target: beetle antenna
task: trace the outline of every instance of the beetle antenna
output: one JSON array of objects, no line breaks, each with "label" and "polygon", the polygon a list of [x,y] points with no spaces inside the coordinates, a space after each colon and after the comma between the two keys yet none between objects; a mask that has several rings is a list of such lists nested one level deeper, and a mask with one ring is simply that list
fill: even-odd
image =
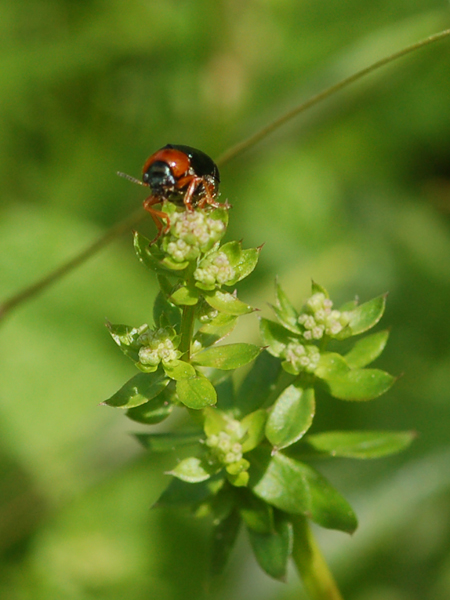
[{"label": "beetle antenna", "polygon": [[140,185],[144,185],[145,184],[141,181],[127,174],[121,172],[117,172],[117,175],[126,179],[132,182]]}]

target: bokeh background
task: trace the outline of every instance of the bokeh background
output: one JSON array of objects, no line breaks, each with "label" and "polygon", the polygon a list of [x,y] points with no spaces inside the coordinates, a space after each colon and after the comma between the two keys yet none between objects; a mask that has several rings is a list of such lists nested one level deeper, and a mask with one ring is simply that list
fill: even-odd
[{"label": "bokeh background", "polygon": [[[322,400],[314,429],[416,429],[420,434],[413,447],[402,455],[374,462],[334,461],[320,467],[356,509],[361,525],[353,536],[321,530],[317,535],[347,600],[447,600],[450,596],[450,316],[450,41],[443,41],[390,65],[296,119],[222,168],[222,196],[234,205],[228,239],[243,239],[246,247],[265,244],[258,269],[239,294],[268,315],[275,275],[299,308],[308,293],[311,277],[329,289],[337,304],[357,296],[364,301],[388,290],[388,307],[383,323],[392,329],[390,342],[377,366],[403,376],[388,394],[368,404]],[[163,0],[1,0],[0,5],[0,294],[7,298],[73,256],[140,205],[146,191],[114,175],[119,169],[138,177],[145,158],[167,142],[197,146],[214,157],[304,99],[391,52],[449,26],[450,10],[445,0],[373,0],[369,2],[330,0]],[[98,405],[134,374],[132,364],[115,348],[104,326],[104,319],[138,325],[149,321],[156,282],[134,259],[130,232],[105,248],[89,262],[10,314],[0,325],[0,597],[5,600],[201,599],[208,559],[208,523],[191,520],[188,515],[149,509],[165,485],[172,458],[147,456],[130,434],[140,428],[117,410]],[[293,570],[286,585],[272,581],[259,570],[242,535],[216,598],[283,600],[303,597],[301,584]],[[258,342],[256,317],[241,319],[240,341]],[[153,224],[145,222],[139,229],[151,236]]]}]

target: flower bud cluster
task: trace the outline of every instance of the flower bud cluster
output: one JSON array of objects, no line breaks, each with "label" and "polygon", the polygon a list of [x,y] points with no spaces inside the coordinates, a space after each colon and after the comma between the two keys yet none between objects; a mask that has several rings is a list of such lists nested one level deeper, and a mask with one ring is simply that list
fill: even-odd
[{"label": "flower bud cluster", "polygon": [[282,358],[292,365],[292,369],[296,372],[299,373],[303,371],[309,373],[313,373],[317,367],[320,359],[320,353],[318,348],[313,344],[302,345],[298,340],[292,340],[285,348],[282,354]]},{"label": "flower bud cluster", "polygon": [[206,285],[211,286],[218,284],[221,285],[225,284],[230,281],[235,277],[235,271],[231,266],[228,257],[224,252],[218,251],[207,256],[200,264],[194,273],[194,278],[199,282]]},{"label": "flower bud cluster", "polygon": [[322,293],[314,293],[307,301],[304,310],[298,318],[298,323],[304,327],[303,338],[308,341],[319,340],[325,335],[330,336],[337,335],[349,322],[349,317],[348,313],[332,309],[333,302]]},{"label": "flower bud cluster", "polygon": [[156,330],[148,330],[139,336],[138,341],[142,346],[139,350],[139,362],[144,365],[153,366],[157,366],[161,361],[168,362],[178,359],[182,353],[176,349],[179,341],[170,328],[161,328]]},{"label": "flower bud cluster", "polygon": [[236,420],[230,419],[225,426],[223,430],[216,434],[209,435],[206,440],[206,445],[209,449],[210,455],[212,462],[217,462],[226,467],[234,463],[241,461],[243,455],[241,439],[243,435],[241,424]]},{"label": "flower bud cluster", "polygon": [[226,228],[225,223],[221,220],[211,218],[206,210],[197,209],[196,211],[185,210],[181,212],[174,212],[171,216],[171,225],[170,232],[163,239],[163,250],[176,262],[183,262],[187,260],[194,260],[203,252],[211,248],[224,235]]}]

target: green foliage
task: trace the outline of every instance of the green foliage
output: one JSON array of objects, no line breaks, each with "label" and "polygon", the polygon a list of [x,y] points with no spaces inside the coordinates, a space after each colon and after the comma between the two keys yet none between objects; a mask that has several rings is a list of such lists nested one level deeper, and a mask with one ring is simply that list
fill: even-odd
[{"label": "green foliage", "polygon": [[[243,250],[241,243],[229,242],[221,246],[217,231],[224,235],[228,216],[222,209],[177,209],[166,202],[164,206],[170,216],[170,230],[153,243],[135,233],[135,250],[140,261],[159,275],[160,288],[153,311],[155,328],[106,324],[115,342],[143,373],[135,376],[105,404],[128,409],[127,416],[144,424],[160,423],[177,405],[190,408],[198,429],[136,436],[150,452],[177,454],[186,447],[193,454],[180,459],[168,473],[179,482],[168,487],[156,504],[189,506],[198,516],[213,515],[214,525],[211,568],[212,577],[222,572],[243,520],[257,561],[266,573],[279,580],[285,579],[287,564],[296,543],[293,524],[299,514],[324,527],[352,533],[358,524],[353,509],[325,477],[304,461],[312,457],[373,458],[393,454],[407,447],[413,438],[413,433],[343,431],[309,435],[316,411],[316,387],[341,400],[371,400],[390,389],[396,378],[381,370],[366,367],[384,350],[388,335],[385,330],[356,340],[348,350],[348,339],[371,330],[382,317],[385,307],[385,295],[360,305],[353,301],[336,311],[326,289],[313,281],[311,295],[298,312],[277,281],[276,288],[275,321],[264,318],[259,323],[265,349],[246,343],[221,344],[222,339],[234,329],[238,318],[254,310],[224,289],[247,277],[255,268],[260,250]],[[237,391],[229,373],[224,380],[216,375],[221,371],[230,372],[254,362]],[[183,223],[183,243],[177,243],[178,223]],[[333,343],[335,351],[326,350]]]}]

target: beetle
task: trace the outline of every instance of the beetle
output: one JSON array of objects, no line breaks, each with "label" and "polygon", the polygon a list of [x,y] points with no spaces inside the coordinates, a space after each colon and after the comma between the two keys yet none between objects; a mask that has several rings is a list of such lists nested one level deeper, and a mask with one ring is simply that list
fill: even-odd
[{"label": "beetle", "polygon": [[[151,195],[143,201],[143,207],[152,217],[156,225],[158,232],[154,242],[164,233],[168,232],[170,228],[170,220],[168,215],[161,210],[155,209],[155,205],[167,200],[179,206],[185,206],[187,210],[191,211],[196,207],[203,208],[207,204],[216,208],[220,206],[229,208],[228,203],[220,204],[217,200],[220,178],[218,167],[210,157],[203,152],[189,146],[168,144],[151,155],[144,164],[142,172],[142,182],[121,173],[118,174],[152,189]],[[162,220],[166,221],[165,227]]]}]

